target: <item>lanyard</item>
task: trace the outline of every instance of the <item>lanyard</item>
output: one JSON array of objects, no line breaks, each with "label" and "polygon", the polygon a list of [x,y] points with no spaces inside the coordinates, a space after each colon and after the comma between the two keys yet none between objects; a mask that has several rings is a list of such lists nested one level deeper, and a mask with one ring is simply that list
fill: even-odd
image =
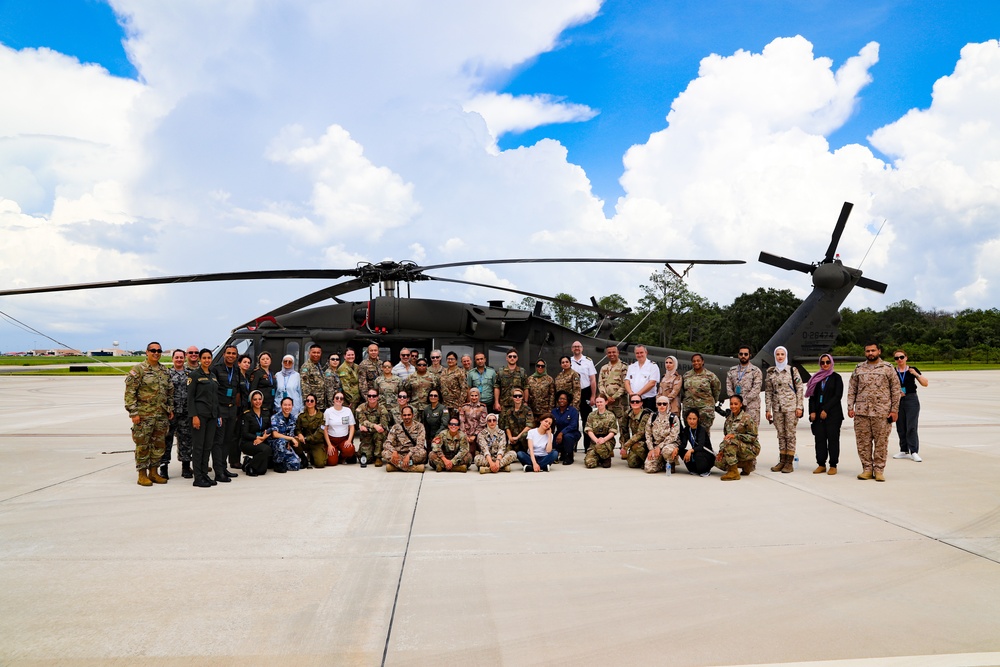
[{"label": "lanyard", "polygon": [[258,424],[259,429],[258,432],[259,433],[263,431],[263,415],[262,415],[258,417],[257,415],[253,415]]},{"label": "lanyard", "polygon": [[904,384],[905,378],[908,372],[908,369],[901,372],[897,370],[897,374],[899,377],[900,385],[902,386]]}]

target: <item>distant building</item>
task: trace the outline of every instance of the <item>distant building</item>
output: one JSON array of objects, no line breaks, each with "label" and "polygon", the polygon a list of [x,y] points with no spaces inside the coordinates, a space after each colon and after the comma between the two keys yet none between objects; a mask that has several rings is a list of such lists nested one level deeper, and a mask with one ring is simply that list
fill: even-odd
[{"label": "distant building", "polygon": [[[131,354],[130,352],[119,348],[110,348],[108,349],[103,349],[91,350],[87,352],[87,356],[127,356]],[[143,352],[140,354],[144,354],[144,350]]]},{"label": "distant building", "polygon": [[78,356],[82,355],[81,350],[69,349],[36,349],[27,351],[27,356]]}]

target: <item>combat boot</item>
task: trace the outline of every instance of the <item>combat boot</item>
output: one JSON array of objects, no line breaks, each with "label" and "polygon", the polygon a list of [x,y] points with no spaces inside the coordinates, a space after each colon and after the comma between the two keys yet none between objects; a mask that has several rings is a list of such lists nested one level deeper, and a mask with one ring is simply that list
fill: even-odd
[{"label": "combat boot", "polygon": [[192,478],[193,474],[190,462],[184,461],[182,464],[182,477],[188,479]]},{"label": "combat boot", "polygon": [[873,477],[872,471],[865,469],[856,477],[860,480],[871,480]]},{"label": "combat boot", "polygon": [[[168,470],[169,466],[166,462],[160,465],[158,475],[164,479],[169,479]],[[153,468],[150,469],[153,470]]]},{"label": "combat boot", "polygon": [[150,482],[157,484],[166,484],[168,480],[164,477],[160,476],[156,471],[156,467],[155,466],[148,468],[148,478]]},{"label": "combat boot", "polygon": [[781,469],[781,473],[792,473],[794,470],[794,453],[790,453],[785,456],[785,461],[784,465]]},{"label": "combat boot", "polygon": [[877,482],[884,482],[885,480],[884,475],[882,471],[878,470],[874,471],[874,477]]},{"label": "combat boot", "polygon": [[739,466],[742,476],[749,476],[755,469],[755,462],[752,458],[751,460],[747,460],[739,464]]},{"label": "combat boot", "polygon": [[422,473],[425,471],[425,465],[423,464],[418,464],[411,466],[411,467],[409,471],[411,472],[415,472]]},{"label": "combat boot", "polygon": [[740,473],[738,467],[734,465],[729,467],[727,473],[721,477],[721,481],[734,481],[740,479]]},{"label": "combat boot", "polygon": [[452,467],[452,472],[458,472],[463,473],[467,472],[468,467],[464,464],[460,464],[462,465],[457,465]]},{"label": "combat boot", "polygon": [[786,454],[782,451],[780,454],[780,458],[778,463],[770,468],[771,472],[780,472],[784,467],[786,458]]},{"label": "combat boot", "polygon": [[138,479],[137,484],[143,486],[152,486],[153,482],[148,478],[146,469],[138,469]]}]

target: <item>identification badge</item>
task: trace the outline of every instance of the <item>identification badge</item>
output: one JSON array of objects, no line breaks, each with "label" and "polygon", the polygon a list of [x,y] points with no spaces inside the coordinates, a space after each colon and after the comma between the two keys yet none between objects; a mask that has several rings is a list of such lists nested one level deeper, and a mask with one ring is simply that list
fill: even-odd
[{"label": "identification badge", "polygon": [[905,387],[901,387],[901,392],[904,396],[907,392],[907,391]]},{"label": "identification badge", "polygon": [[742,391],[742,387],[740,386],[736,386],[735,391],[736,395],[741,395]]},{"label": "identification badge", "polygon": [[228,397],[232,397],[233,395],[233,390],[232,388],[228,388],[226,391],[226,396]]}]

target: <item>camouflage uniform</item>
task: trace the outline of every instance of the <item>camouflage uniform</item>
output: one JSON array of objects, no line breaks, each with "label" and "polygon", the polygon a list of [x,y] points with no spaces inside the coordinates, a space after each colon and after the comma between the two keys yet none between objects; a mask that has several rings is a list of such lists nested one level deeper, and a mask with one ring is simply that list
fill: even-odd
[{"label": "camouflage uniform", "polygon": [[700,373],[690,370],[683,375],[683,410],[696,409],[700,416],[700,425],[709,433],[715,417],[714,406],[721,392],[721,382],[715,374],[703,368]]},{"label": "camouflage uniform", "polygon": [[550,375],[546,374],[538,375],[536,374],[529,377],[527,381],[528,395],[530,402],[529,407],[533,413],[535,425],[537,424],[543,415],[548,415],[552,410],[554,403],[554,380]]},{"label": "camouflage uniform", "polygon": [[[618,419],[609,409],[602,414],[598,411],[594,411],[589,415],[585,428],[585,432],[591,432],[596,436],[600,438],[612,433],[619,433]],[[614,437],[602,444],[596,445],[590,440],[589,435],[585,435],[588,442],[588,447],[585,457],[585,467],[594,469],[600,465],[608,468],[613,455],[615,441]]]},{"label": "camouflage uniform", "polygon": [[440,393],[440,383],[437,376],[427,372],[422,373],[418,372],[411,375],[403,382],[403,387],[407,392],[409,396],[409,403],[413,406],[415,414],[421,413],[424,407],[428,406],[429,400],[428,396],[431,390],[436,390]]},{"label": "camouflage uniform", "polygon": [[147,361],[143,361],[132,368],[126,377],[124,399],[126,409],[130,417],[140,417],[140,422],[132,424],[132,438],[135,444],[136,471],[157,466],[164,454],[166,435],[169,429],[169,414],[173,409],[173,397],[174,387],[169,374],[162,364],[150,365]]},{"label": "camouflage uniform", "polygon": [[396,406],[397,396],[402,385],[402,381],[399,377],[392,375],[388,378],[383,374],[376,377],[375,386],[379,396],[379,403],[384,406],[388,411]]},{"label": "camouflage uniform", "polygon": [[598,383],[599,393],[604,393],[608,398],[609,402],[607,409],[612,412],[619,421],[624,417],[625,412],[628,408],[626,392],[624,386],[627,373],[627,366],[620,360],[616,365],[606,364],[600,369]]},{"label": "camouflage uniform", "polygon": [[523,390],[527,388],[527,376],[525,372],[521,367],[517,366],[512,371],[506,366],[497,372],[496,383],[499,395],[499,400],[501,409],[505,409],[513,405],[513,399],[511,395],[515,388],[519,388]]},{"label": "camouflage uniform", "polygon": [[457,414],[457,412],[466,401],[468,392],[466,373],[464,369],[457,365],[453,368],[444,368],[439,377],[442,402],[451,414]]},{"label": "camouflage uniform", "polygon": [[579,409],[581,394],[580,378],[579,374],[571,368],[561,371],[556,377],[554,381],[555,392],[564,391],[568,393],[570,397],[570,405]]},{"label": "camouflage uniform", "polygon": [[432,450],[429,456],[429,462],[434,469],[439,472],[446,471],[443,458],[448,458],[455,466],[462,465],[467,466],[471,464],[472,458],[469,452],[469,444],[467,439],[460,429],[453,437],[450,430],[446,429],[438,434],[432,443]]},{"label": "camouflage uniform", "polygon": [[757,426],[750,415],[742,409],[738,416],[730,414],[727,418],[724,425],[724,435],[735,434],[735,440],[723,440],[720,444],[720,451],[716,459],[716,467],[726,471],[745,463],[755,461],[760,449]]},{"label": "camouflage uniform", "polygon": [[[644,471],[648,473],[664,472],[666,466],[666,462],[675,459],[679,446],[680,420],[671,413],[661,418],[657,412],[656,417],[646,426],[645,433],[646,444],[649,454],[643,464]],[[652,453],[656,446],[660,448],[659,456],[653,458]]]},{"label": "camouflage uniform", "polygon": [[[384,442],[390,428],[390,415],[386,408],[377,402],[375,408],[370,408],[366,400],[355,412],[356,421],[359,428],[358,432],[360,443],[360,453],[365,456],[369,462],[373,462],[376,458],[380,458]],[[381,433],[375,430],[376,424],[385,430]],[[361,426],[366,427],[367,431],[360,431]]]},{"label": "camouflage uniform", "polygon": [[663,376],[657,388],[657,397],[666,397],[670,402],[668,410],[679,417],[681,416],[680,401],[680,394],[682,386],[682,377],[679,373],[676,372]]},{"label": "camouflage uniform", "polygon": [[795,410],[802,410],[804,387],[797,369],[789,365],[782,372],[773,367],[768,370],[765,386],[765,412],[770,412],[776,429],[780,452],[794,456],[796,449],[796,430],[798,419]]},{"label": "camouflage uniform", "polygon": [[326,385],[324,375],[324,369],[320,365],[308,360],[300,366],[300,380],[303,403],[306,396],[312,394],[316,397],[317,405],[317,410],[324,411],[328,406],[326,400]]},{"label": "camouflage uniform", "polygon": [[499,427],[509,433],[508,438],[511,449],[518,451],[526,451],[527,447],[526,435],[528,430],[535,427],[531,411],[523,402],[519,410],[512,406],[504,409],[499,419]]},{"label": "camouflage uniform", "polygon": [[357,365],[357,370],[359,385],[360,397],[364,398],[369,389],[374,389],[377,378],[382,375],[381,368],[381,360],[377,359],[373,361],[371,358],[367,357]]},{"label": "camouflage uniform", "polygon": [[333,397],[337,391],[342,391],[342,384],[339,374],[328,366],[324,371],[324,375],[325,395],[322,403],[324,407],[320,408],[320,400],[317,396],[317,408],[321,413],[333,404]]},{"label": "camouflage uniform", "polygon": [[729,369],[726,380],[727,396],[740,395],[743,400],[743,411],[748,412],[758,426],[760,422],[760,397],[763,386],[763,375],[762,371],[749,362],[745,371],[739,363]]},{"label": "camouflage uniform", "polygon": [[638,416],[630,409],[620,423],[621,431],[619,438],[621,445],[620,449],[630,468],[642,468],[648,452],[646,442],[646,429],[653,412],[642,408]]},{"label": "camouflage uniform", "polygon": [[427,459],[425,428],[418,421],[413,420],[409,428],[405,430],[402,423],[394,425],[390,430],[383,444],[382,457],[384,463],[390,464],[393,454],[399,454],[401,464],[406,454],[410,454],[410,466],[404,467],[395,466],[400,470],[409,472],[412,466],[425,463]]},{"label": "camouflage uniform", "polygon": [[517,460],[516,453],[508,448],[506,435],[503,430],[485,428],[478,432],[477,441],[477,447],[480,453],[475,456],[475,462],[479,468],[480,473],[491,473],[486,453],[489,453],[493,460],[499,463],[501,473],[505,470],[508,466]]},{"label": "camouflage uniform", "polygon": [[883,472],[886,464],[888,439],[892,427],[888,420],[891,412],[898,412],[901,395],[899,378],[891,364],[881,361],[875,364],[864,362],[857,365],[850,378],[847,402],[848,409],[854,411],[855,436],[859,457],[865,472]]},{"label": "camouflage uniform", "polygon": [[187,395],[188,375],[185,369],[179,371],[171,366],[168,371],[173,387],[173,407],[174,417],[169,422],[169,428],[165,440],[165,446],[163,455],[159,462],[162,465],[170,463],[172,446],[175,434],[177,440],[178,460],[182,462],[192,462],[192,437],[190,420],[187,411]]},{"label": "camouflage uniform", "polygon": [[[360,394],[358,371],[357,365],[344,362],[339,366],[338,371],[341,385],[341,389],[345,395],[345,406],[349,407],[353,410],[358,405]],[[329,399],[332,406],[332,394]]]},{"label": "camouflage uniform", "polygon": [[470,447],[470,453],[475,455],[476,444],[476,439],[479,433],[486,428],[486,423],[488,412],[486,405],[481,403],[469,403],[464,404],[459,410],[460,429],[467,438],[471,438]]},{"label": "camouflage uniform", "polygon": [[296,417],[296,431],[303,436],[305,441],[302,448],[312,460],[312,465],[317,468],[324,468],[327,464],[327,452],[324,435],[322,428],[324,424],[324,414],[318,411],[311,417],[305,410]]}]

